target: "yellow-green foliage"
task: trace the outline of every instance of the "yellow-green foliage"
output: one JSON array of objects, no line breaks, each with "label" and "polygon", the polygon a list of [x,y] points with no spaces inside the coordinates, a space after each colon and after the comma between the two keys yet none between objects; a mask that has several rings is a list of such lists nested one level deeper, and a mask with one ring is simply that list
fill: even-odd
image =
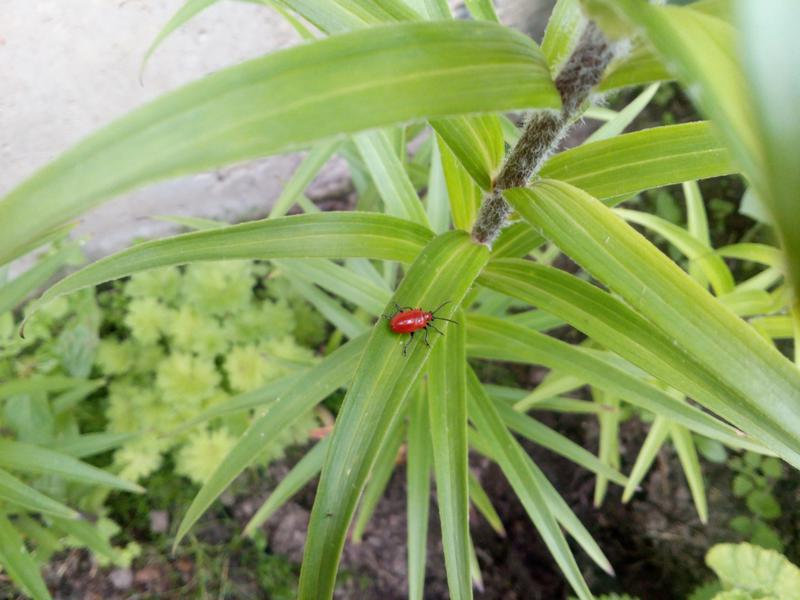
[{"label": "yellow-green foliage", "polygon": [[[283,287],[264,279],[263,266],[248,260],[194,264],[183,270],[173,267],[135,274],[121,289],[128,302],[121,315],[116,315],[118,334],[100,341],[96,361],[97,368],[109,379],[106,415],[110,432],[145,432],[142,436],[115,451],[114,461],[122,476],[137,481],[160,467],[164,455],[175,450],[176,471],[199,483],[204,483],[250,421],[250,414],[217,419],[176,436],[172,433],[189,419],[232,395],[251,391],[314,362],[313,351],[295,341],[296,309],[307,310],[301,302],[288,302]],[[263,450],[264,463],[282,455],[284,447],[304,440],[316,421],[311,413]],[[322,323],[316,320],[317,329],[322,330]]]}]

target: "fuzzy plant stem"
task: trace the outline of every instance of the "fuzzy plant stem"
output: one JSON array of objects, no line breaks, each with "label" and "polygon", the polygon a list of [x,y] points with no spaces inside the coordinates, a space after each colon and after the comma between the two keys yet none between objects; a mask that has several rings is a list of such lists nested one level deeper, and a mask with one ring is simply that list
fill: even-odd
[{"label": "fuzzy plant stem", "polygon": [[533,114],[525,126],[520,139],[512,150],[493,184],[492,190],[485,196],[471,235],[475,241],[490,246],[498,236],[512,210],[502,195],[502,191],[511,188],[525,186],[538,171],[546,158],[554,151],[568,129],[581,106],[599,81],[614,55],[612,45],[595,24],[590,21],[586,26],[577,45],[555,80],[555,85],[561,97],[562,111],[543,111]]}]

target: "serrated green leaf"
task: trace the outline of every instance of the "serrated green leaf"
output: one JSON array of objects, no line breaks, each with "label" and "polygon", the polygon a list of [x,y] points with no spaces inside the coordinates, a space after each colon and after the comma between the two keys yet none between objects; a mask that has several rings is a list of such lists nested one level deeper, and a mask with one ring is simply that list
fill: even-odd
[{"label": "serrated green leaf", "polygon": [[[333,590],[338,562],[352,514],[375,458],[375,454],[390,426],[400,413],[409,389],[414,383],[428,356],[429,349],[421,339],[412,344],[406,357],[400,347],[408,340],[391,332],[384,322],[374,328],[338,418],[312,513],[301,576],[299,598],[307,600],[331,597]],[[404,306],[436,307],[443,302],[450,301],[439,316],[449,318],[488,259],[488,249],[474,243],[466,232],[453,231],[439,236],[426,247],[409,270],[395,294],[394,301]],[[445,322],[440,328],[445,332],[456,326]],[[439,335],[429,340],[434,346]]]},{"label": "serrated green leaf", "polygon": [[0,562],[13,581],[21,586],[30,593],[35,600],[49,600],[51,597],[46,585],[43,580],[38,566],[26,549],[23,541],[18,532],[4,514],[0,514]]},{"label": "serrated green leaf", "polygon": [[[448,328],[449,335],[434,348],[428,363],[428,403],[435,478],[442,538],[450,597],[467,600],[472,598],[469,551],[469,521],[467,413],[466,364],[465,340],[466,326],[457,326]],[[454,319],[464,324],[464,313],[456,310]]]},{"label": "serrated green leaf", "polygon": [[[625,299],[633,309],[648,319],[687,357],[683,362],[694,363],[704,371],[703,378],[708,382],[715,381],[719,391],[715,395],[699,388],[696,381],[686,381],[689,369],[679,370],[684,380],[670,383],[757,439],[790,463],[800,465],[797,440],[800,435],[800,372],[752,328],[720,305],[675,264],[594,198],[566,184],[548,181],[536,183],[532,190],[512,190],[505,195],[514,207],[530,222],[546,231],[556,244],[591,274]],[[720,398],[719,392],[724,389],[726,394]]]},{"label": "serrated green leaf", "polygon": [[301,45],[221,71],[159,99],[101,130],[31,177],[0,201],[0,263],[6,262],[30,242],[108,198],[149,182],[302,147],[319,140],[410,120],[535,107],[558,108],[560,101],[538,46],[522,34],[493,23],[449,21],[445,23],[408,23],[371,28]]},{"label": "serrated green leaf", "polygon": [[748,508],[752,513],[761,518],[767,520],[777,519],[782,513],[780,505],[775,498],[769,491],[761,489],[754,489],[749,492],[746,497],[746,503]]},{"label": "serrated green leaf", "polygon": [[772,594],[781,600],[800,600],[800,569],[779,553],[773,550],[766,550],[750,544],[718,544],[712,547],[706,555],[706,563],[717,575],[726,587],[739,588],[763,594]]}]

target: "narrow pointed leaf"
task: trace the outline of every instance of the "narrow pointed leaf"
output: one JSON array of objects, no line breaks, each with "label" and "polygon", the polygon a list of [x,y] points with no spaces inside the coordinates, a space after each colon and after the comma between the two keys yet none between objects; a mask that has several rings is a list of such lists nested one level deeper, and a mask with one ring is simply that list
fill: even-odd
[{"label": "narrow pointed leaf", "polygon": [[629,476],[628,482],[623,492],[622,501],[628,502],[648,472],[657,455],[670,433],[670,421],[666,417],[658,416],[653,422],[644,443],[641,448],[638,454],[634,465]]},{"label": "narrow pointed leaf", "polygon": [[[469,523],[467,411],[465,333],[466,326],[449,327],[447,337],[438,344],[431,354],[428,373],[428,401],[437,496],[450,597],[466,600],[472,598],[469,556]],[[463,312],[457,311],[456,318],[460,323],[464,322]]]},{"label": "narrow pointed leaf", "polygon": [[447,144],[437,135],[437,143],[448,196],[449,204],[454,226],[459,229],[470,231],[477,215],[482,195],[480,188]]},{"label": "narrow pointed leaf", "polygon": [[176,546],[212,503],[227,487],[258,455],[265,446],[287,426],[307,412],[331,393],[348,384],[352,378],[352,368],[345,368],[349,360],[357,360],[365,340],[361,338],[352,341],[338,351],[338,356],[345,364],[332,360],[322,362],[308,372],[314,376],[304,378],[298,385],[294,385],[273,402],[262,408],[260,414],[220,464],[192,501],[180,524],[174,545]]},{"label": "narrow pointed leaf", "polygon": [[79,435],[65,440],[60,440],[53,446],[53,450],[76,458],[81,458],[95,455],[118,447],[125,443],[134,439],[141,434],[134,433],[100,432]]},{"label": "narrow pointed leaf", "polygon": [[[593,390],[593,396],[603,409],[598,413],[599,439],[598,458],[606,465],[614,469],[620,469],[619,436],[620,412],[618,399],[599,390]],[[605,497],[608,486],[608,478],[599,474],[596,479],[593,503],[595,507],[600,507]]]},{"label": "narrow pointed leaf", "polygon": [[344,212],[294,216],[264,220],[205,231],[194,232],[161,240],[142,243],[98,261],[62,280],[45,292],[38,302],[44,303],[60,295],[153,268],[183,264],[196,261],[253,258],[333,258],[362,257],[410,262],[432,235],[427,229],[413,223],[385,215],[369,213]]},{"label": "narrow pointed leaf", "polygon": [[729,396],[718,401],[709,395],[699,396],[686,386],[674,385],[757,439],[790,463],[800,466],[800,371],[748,325],[723,307],[676,265],[600,202],[580,190],[559,182],[538,182],[532,190],[515,190],[506,194],[513,206],[530,222],[543,229],[560,248],[593,275],[623,297],[633,308],[648,319],[694,362],[718,380]]},{"label": "narrow pointed leaf", "polygon": [[20,535],[5,515],[0,513],[0,562],[13,581],[24,587],[32,596],[36,600],[49,600],[51,597],[37,564],[28,552]]},{"label": "narrow pointed leaf", "polygon": [[485,442],[491,450],[491,458],[497,462],[502,470],[568,581],[581,600],[590,600],[592,596],[581,574],[565,538],[556,521],[529,467],[528,457],[504,425],[491,400],[487,397],[471,370],[468,375],[470,419],[475,423],[481,436],[485,436]]},{"label": "narrow pointed leaf", "polygon": [[3,470],[0,470],[0,499],[21,508],[26,511],[35,512],[70,519],[78,518],[78,513],[65,505],[50,498]]},{"label": "narrow pointed leaf", "polygon": [[569,344],[542,334],[510,324],[499,319],[471,314],[468,323],[468,356],[493,360],[538,364],[582,377],[587,383],[608,391],[631,403],[657,414],[661,414],[683,424],[692,430],[734,446],[762,447],[707,413],[684,403],[678,402],[663,391],[621,368],[601,354]]},{"label": "narrow pointed leaf", "polygon": [[670,435],[689,485],[693,500],[701,522],[706,523],[708,519],[708,507],[700,462],[691,433],[685,427],[672,423],[670,427]]},{"label": "narrow pointed leaf", "polygon": [[541,46],[543,52],[550,67],[551,73],[555,76],[574,49],[587,22],[578,0],[558,0],[552,12],[545,31]]},{"label": "narrow pointed leaf", "polygon": [[643,190],[679,183],[691,179],[703,179],[737,172],[728,151],[717,139],[708,122],[696,122],[686,124],[658,127],[621,135],[610,139],[587,144],[556,154],[545,163],[540,172],[541,177],[555,179],[569,183],[602,200],[633,194]]},{"label": "narrow pointed leaf", "polygon": [[450,21],[443,23],[410,23],[371,28],[297,46],[224,70],[162,97],[103,129],[52,162],[0,200],[0,222],[4,228],[0,240],[0,265],[13,257],[27,244],[103,201],[145,183],[303,147],[316,141],[415,119],[538,107],[558,108],[560,101],[538,46],[522,34],[493,23]]},{"label": "narrow pointed leaf", "polygon": [[502,537],[506,537],[506,532],[500,517],[487,494],[474,474],[470,470],[468,484],[470,502],[486,520],[495,531]]},{"label": "narrow pointed leaf", "polygon": [[410,179],[400,158],[393,147],[389,135],[384,131],[379,130],[360,133],[354,136],[354,140],[368,171],[380,194],[388,214],[418,223],[424,226],[428,225],[427,216],[414,186]]},{"label": "narrow pointed leaf", "polygon": [[196,15],[217,2],[219,0],[187,0],[181,8],[175,13],[161,30],[148,48],[142,60],[140,71],[140,77],[150,57],[165,39],[174,31],[189,21]]},{"label": "narrow pointed leaf", "polygon": [[315,445],[311,450],[307,451],[301,459],[281,480],[265,501],[252,517],[243,530],[243,535],[250,536],[282,506],[293,496],[319,474],[329,445],[330,438],[326,437]]},{"label": "narrow pointed leaf", "polygon": [[496,408],[504,422],[509,428],[535,443],[540,445],[597,474],[603,476],[620,485],[625,485],[626,479],[621,473],[605,464],[590,452],[551,428],[501,402],[496,402]]},{"label": "narrow pointed leaf", "polygon": [[269,217],[274,218],[284,216],[317,176],[322,168],[341,145],[338,140],[321,142],[313,147],[294,172],[288,182],[284,185],[280,195],[270,210]]},{"label": "narrow pointed leaf", "polygon": [[644,109],[652,99],[660,85],[656,83],[649,86],[644,90],[632,101],[616,114],[614,118],[608,121],[590,135],[584,143],[590,143],[615,137],[622,133]]},{"label": "narrow pointed leaf", "polygon": [[54,475],[70,480],[134,492],[140,492],[144,491],[140,486],[117,477],[103,470],[80,461],[70,456],[27,443],[8,440],[0,440],[0,466],[9,469],[32,473]]},{"label": "narrow pointed leaf", "polygon": [[480,188],[487,190],[491,188],[493,178],[503,159],[504,151],[504,143],[502,129],[498,117],[494,115],[483,115],[481,116],[458,117],[431,120],[431,125],[441,139]]},{"label": "narrow pointed leaf", "polygon": [[365,487],[351,533],[352,543],[356,544],[362,542],[363,534],[378,504],[384,493],[397,464],[398,452],[402,443],[405,433],[402,422],[398,421],[389,433],[379,451],[368,482]]},{"label": "narrow pointed leaf", "polygon": [[409,600],[424,600],[424,591],[430,498],[431,443],[427,402],[427,395],[421,381],[417,389],[413,391],[409,413],[406,474],[407,478],[407,553]]},{"label": "narrow pointed leaf", "polygon": [[[424,365],[430,350],[421,340],[416,340],[405,358],[400,347],[408,340],[391,332],[385,322],[380,322],[374,328],[338,418],[312,512],[300,581],[299,597],[305,600],[329,598],[333,592],[337,567],[347,531],[358,499],[375,459],[375,454],[393,422],[398,418],[407,395]],[[444,234],[435,239],[424,249],[409,270],[392,300],[404,306],[435,307],[448,300],[453,303],[444,307],[440,315],[449,319],[454,307],[458,306],[488,258],[486,247],[475,245],[467,233],[454,231]],[[440,328],[445,332],[456,326],[446,322]],[[429,340],[435,348],[439,335]]]}]

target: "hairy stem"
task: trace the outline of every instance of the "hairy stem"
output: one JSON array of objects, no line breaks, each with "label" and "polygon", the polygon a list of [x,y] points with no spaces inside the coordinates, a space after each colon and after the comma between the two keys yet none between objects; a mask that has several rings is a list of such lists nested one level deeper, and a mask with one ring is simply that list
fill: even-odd
[{"label": "hairy stem", "polygon": [[533,114],[525,125],[520,139],[510,153],[494,183],[492,190],[485,196],[472,232],[472,238],[476,241],[490,246],[499,234],[511,210],[502,195],[502,190],[525,186],[538,171],[545,160],[556,148],[570,126],[580,107],[588,97],[592,89],[600,80],[613,55],[612,45],[593,22],[588,22],[577,45],[555,80],[555,85],[561,97],[562,111],[544,111]]}]

